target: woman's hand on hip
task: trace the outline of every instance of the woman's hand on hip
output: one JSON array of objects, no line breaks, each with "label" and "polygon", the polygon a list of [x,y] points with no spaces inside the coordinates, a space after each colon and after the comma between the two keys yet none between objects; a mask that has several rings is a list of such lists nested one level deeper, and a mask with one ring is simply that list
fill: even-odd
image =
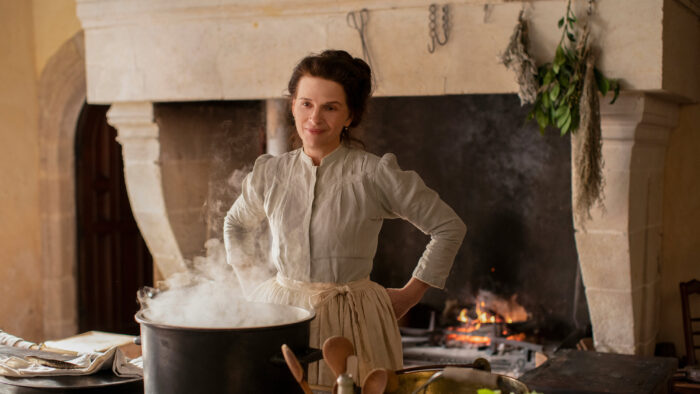
[{"label": "woman's hand on hip", "polygon": [[390,299],[397,319],[399,319],[409,311],[414,306],[420,301],[424,294],[430,286],[426,283],[414,277],[412,277],[406,285],[402,289],[390,288],[386,289]]}]

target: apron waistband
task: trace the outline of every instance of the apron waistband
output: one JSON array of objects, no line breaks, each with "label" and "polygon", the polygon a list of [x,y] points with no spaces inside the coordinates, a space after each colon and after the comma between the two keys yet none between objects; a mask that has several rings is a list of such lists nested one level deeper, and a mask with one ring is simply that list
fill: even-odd
[{"label": "apron waistband", "polygon": [[311,304],[314,308],[318,308],[329,301],[337,295],[342,295],[347,297],[352,309],[355,310],[355,297],[357,292],[368,288],[375,283],[367,277],[361,279],[341,284],[329,282],[306,282],[288,278],[278,273],[276,277],[276,282],[281,286],[291,290],[304,292],[309,294]]}]

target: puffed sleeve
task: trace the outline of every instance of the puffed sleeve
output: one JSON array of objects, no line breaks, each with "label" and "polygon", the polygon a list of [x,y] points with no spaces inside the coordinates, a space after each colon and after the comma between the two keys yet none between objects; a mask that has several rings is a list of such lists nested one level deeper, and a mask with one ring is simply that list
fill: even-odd
[{"label": "puffed sleeve", "polygon": [[244,293],[248,294],[257,284],[265,280],[270,275],[265,262],[260,261],[260,255],[256,236],[262,227],[265,219],[264,196],[269,170],[265,167],[272,155],[263,155],[258,157],[251,172],[244,179],[241,186],[241,193],[228,211],[224,221],[224,242],[226,251],[227,261],[234,269]]},{"label": "puffed sleeve", "polygon": [[435,191],[427,187],[418,174],[413,171],[404,171],[399,167],[396,157],[392,154],[385,154],[378,163],[375,172],[374,183],[378,199],[388,218],[399,217],[408,221],[425,234],[429,234],[431,238],[413,273],[414,277],[436,288],[443,288],[452,266],[456,255],[466,233],[466,226],[453,209],[444,202]]}]

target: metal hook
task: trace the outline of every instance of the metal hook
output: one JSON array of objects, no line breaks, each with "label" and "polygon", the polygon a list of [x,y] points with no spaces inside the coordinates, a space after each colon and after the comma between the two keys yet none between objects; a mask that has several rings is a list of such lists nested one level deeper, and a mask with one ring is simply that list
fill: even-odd
[{"label": "metal hook", "polygon": [[[368,9],[364,8],[358,11],[351,11],[347,14],[346,19],[348,26],[353,28],[359,32],[360,34],[364,34],[365,28],[369,18],[369,13]],[[359,18],[360,22],[358,26],[356,14],[359,14]]]},{"label": "metal hook", "polygon": [[[369,17],[369,13],[368,9],[364,8],[358,11],[351,11],[347,14],[346,19],[348,26],[358,31],[361,41],[363,53],[364,60],[372,67],[369,51],[366,41],[366,28],[368,23]],[[357,23],[359,18],[359,24]]]},{"label": "metal hook", "polygon": [[428,45],[428,49],[429,53],[433,53],[436,47],[436,43],[439,45],[444,45],[448,42],[449,20],[449,6],[446,4],[442,6],[442,26],[444,39],[441,40],[437,30],[437,4],[431,4],[429,7],[429,33],[431,41]]}]

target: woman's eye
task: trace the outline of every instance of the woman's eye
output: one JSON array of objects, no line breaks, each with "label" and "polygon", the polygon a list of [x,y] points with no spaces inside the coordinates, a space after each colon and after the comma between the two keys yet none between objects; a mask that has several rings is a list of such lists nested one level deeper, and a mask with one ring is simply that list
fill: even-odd
[{"label": "woman's eye", "polygon": [[335,107],[331,106],[326,106],[326,110],[331,111],[335,111],[336,109]]}]

